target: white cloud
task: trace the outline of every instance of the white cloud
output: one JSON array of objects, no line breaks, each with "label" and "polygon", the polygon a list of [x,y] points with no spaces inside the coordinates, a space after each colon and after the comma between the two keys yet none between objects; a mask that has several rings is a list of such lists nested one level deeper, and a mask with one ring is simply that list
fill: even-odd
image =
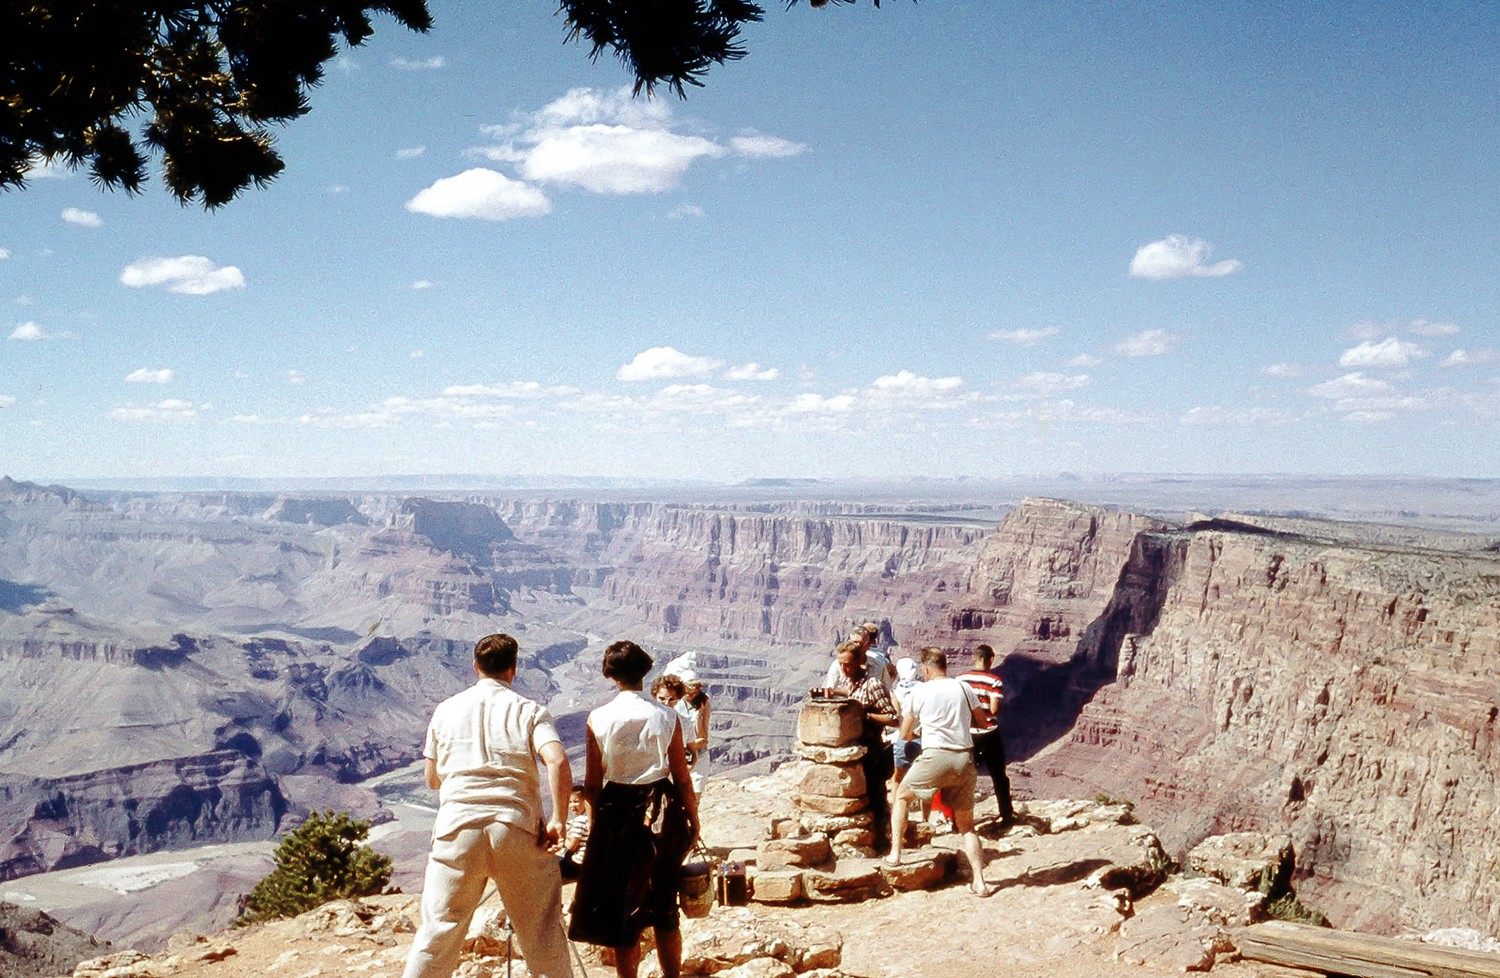
[{"label": "white cloud", "polygon": [[1288,378],[1297,377],[1301,375],[1302,369],[1300,365],[1289,363],[1276,363],[1263,368],[1262,373],[1268,376]]},{"label": "white cloud", "polygon": [[421,279],[413,282],[411,286],[411,290],[425,290],[433,288],[434,283],[429,280]]},{"label": "white cloud", "polygon": [[1221,277],[1232,273],[1243,267],[1238,260],[1230,259],[1207,265],[1213,247],[1205,240],[1174,234],[1139,248],[1131,262],[1129,272],[1134,277],[1155,280],[1173,280],[1188,277]]},{"label": "white cloud", "polygon": [[1086,369],[1100,366],[1103,362],[1102,358],[1092,354],[1085,353],[1072,357],[1063,365],[1072,368],[1082,368]]},{"label": "white cloud", "polygon": [[851,412],[857,403],[854,395],[847,393],[829,397],[813,393],[802,393],[795,396],[787,408],[788,412],[794,414],[845,414]]},{"label": "white cloud", "polygon": [[678,220],[691,218],[698,219],[705,217],[705,212],[703,208],[697,205],[691,204],[683,204],[676,207],[666,215],[668,219]]},{"label": "white cloud", "polygon": [[876,378],[872,385],[874,390],[924,395],[955,390],[963,384],[962,379],[957,376],[930,378],[918,375],[904,369],[893,375],[886,375]]},{"label": "white cloud", "polygon": [[19,341],[38,341],[53,338],[51,334],[46,333],[39,324],[33,321],[29,321],[16,326],[7,339]]},{"label": "white cloud", "polygon": [[740,136],[722,143],[710,137],[681,131],[666,100],[634,98],[627,86],[611,92],[578,87],[533,113],[518,113],[510,124],[486,127],[483,131],[498,142],[469,150],[471,154],[493,161],[513,164],[521,177],[532,182],[571,186],[601,194],[661,193],[677,186],[685,172],[700,160],[720,158],[733,154],[745,157],[768,158],[791,156],[807,147],[773,136]]},{"label": "white cloud", "polygon": [[43,159],[39,157],[33,157],[29,166],[24,174],[24,179],[29,182],[39,179],[64,179],[71,176],[72,172],[61,159]]},{"label": "white cloud", "polygon": [[534,186],[515,180],[488,168],[474,168],[451,177],[440,179],[414,196],[405,206],[408,211],[446,218],[472,218],[495,221],[544,215],[551,211],[551,203],[543,192]]},{"label": "white cloud", "polygon": [[351,189],[348,185],[342,184],[332,184],[325,187],[325,192],[331,195],[340,195],[348,193]]},{"label": "white cloud", "polygon": [[359,69],[360,64],[354,57],[347,53],[341,53],[331,62],[334,67],[346,75],[350,74]]},{"label": "white cloud", "polygon": [[1092,381],[1091,376],[1084,374],[1069,375],[1057,372],[1033,372],[1018,379],[1015,383],[1015,387],[1030,394],[1044,396],[1053,396],[1089,385]]},{"label": "white cloud", "polygon": [[1445,322],[1435,322],[1423,319],[1417,319],[1408,324],[1407,330],[1416,335],[1431,337],[1457,335],[1461,330],[1456,324]]},{"label": "white cloud", "polygon": [[62,210],[61,215],[62,221],[84,227],[97,228],[104,226],[104,220],[96,213],[74,207],[67,207]]},{"label": "white cloud", "polygon": [[426,145],[406,148],[400,148],[396,150],[394,155],[396,159],[403,160],[408,160],[422,157],[426,151]]},{"label": "white cloud", "polygon": [[1473,350],[1459,348],[1453,350],[1441,364],[1445,367],[1465,367],[1485,364],[1493,362],[1500,357],[1500,352],[1492,348]]},{"label": "white cloud", "polygon": [[446,58],[441,55],[434,55],[423,59],[409,59],[401,56],[393,57],[390,61],[391,66],[401,70],[411,71],[434,70],[443,69],[446,65]]},{"label": "white cloud", "polygon": [[218,267],[207,257],[192,255],[173,258],[145,258],[128,265],[121,273],[119,281],[128,287],[139,288],[165,285],[173,294],[206,295],[230,289],[243,288],[246,280],[238,267],[232,266]]},{"label": "white cloud", "polygon": [[307,377],[305,373],[298,369],[289,369],[282,372],[282,375],[286,383],[290,385],[302,385],[306,383]]},{"label": "white cloud", "polygon": [[1385,380],[1365,376],[1362,372],[1355,371],[1310,387],[1307,391],[1310,395],[1332,401],[1335,410],[1351,421],[1372,422],[1387,420],[1397,411],[1425,409],[1434,406],[1427,398],[1405,394]]},{"label": "white cloud", "polygon": [[1366,341],[1345,351],[1340,357],[1338,362],[1341,367],[1366,368],[1396,368],[1408,366],[1412,360],[1428,357],[1429,353],[1418,344],[1404,341],[1393,336],[1378,342]]},{"label": "white cloud", "polygon": [[409,352],[408,357],[412,359],[421,359],[425,358],[425,351],[421,349],[416,349]]},{"label": "white cloud", "polygon": [[778,379],[780,375],[778,368],[761,368],[758,363],[751,362],[746,364],[730,368],[724,375],[725,379],[733,381],[769,381]]},{"label": "white cloud", "polygon": [[753,158],[784,158],[802,154],[809,148],[804,144],[798,143],[778,137],[761,135],[732,137],[729,141],[729,148],[736,155]]},{"label": "white cloud", "polygon": [[116,420],[128,422],[182,421],[192,420],[198,416],[198,410],[190,402],[174,399],[168,399],[144,407],[130,406],[116,408],[110,412],[110,417]]},{"label": "white cloud", "polygon": [[5,260],[10,257],[10,253],[8,249],[0,247],[0,260]]},{"label": "white cloud", "polygon": [[512,399],[526,399],[573,396],[582,392],[577,388],[569,385],[544,385],[535,381],[514,381],[501,384],[454,385],[444,388],[442,394],[446,397],[478,397]]},{"label": "white cloud", "polygon": [[9,408],[15,405],[17,399],[11,395],[0,395],[0,409]]},{"label": "white cloud", "polygon": [[1163,329],[1153,329],[1129,336],[1114,347],[1115,352],[1124,356],[1135,357],[1158,356],[1173,352],[1179,340],[1176,336]]},{"label": "white cloud", "polygon": [[1059,328],[1050,326],[1036,329],[1021,329],[997,331],[989,334],[989,339],[1010,343],[1022,346],[1033,346],[1060,333]]},{"label": "white cloud", "polygon": [[166,384],[172,382],[175,373],[170,369],[154,369],[138,368],[127,375],[124,379],[126,383],[145,383]]},{"label": "white cloud", "polygon": [[707,375],[723,365],[723,361],[706,357],[690,356],[669,346],[651,348],[636,355],[631,362],[620,367],[616,375],[618,379],[626,381],[637,381]]},{"label": "white cloud", "polygon": [[1276,409],[1252,407],[1195,406],[1186,411],[1179,419],[1179,423],[1185,426],[1239,426],[1244,427],[1291,424],[1298,420],[1294,414]]}]

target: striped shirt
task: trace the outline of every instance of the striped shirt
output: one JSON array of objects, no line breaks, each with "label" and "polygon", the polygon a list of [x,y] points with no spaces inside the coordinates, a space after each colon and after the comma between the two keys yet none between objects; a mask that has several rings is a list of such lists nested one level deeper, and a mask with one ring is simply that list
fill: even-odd
[{"label": "striped shirt", "polygon": [[1003,704],[1003,683],[999,675],[992,670],[971,669],[955,678],[967,685],[975,692],[987,721],[983,727],[971,727],[971,734],[977,735],[991,732],[997,728],[999,709],[991,711],[990,706],[992,700]]}]

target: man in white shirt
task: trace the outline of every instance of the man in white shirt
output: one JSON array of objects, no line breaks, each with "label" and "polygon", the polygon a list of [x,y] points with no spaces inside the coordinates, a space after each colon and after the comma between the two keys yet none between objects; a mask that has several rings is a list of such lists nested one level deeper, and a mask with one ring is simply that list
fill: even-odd
[{"label": "man in white shirt", "polygon": [[924,682],[913,688],[901,721],[899,738],[912,739],[920,728],[922,750],[897,788],[891,816],[891,851],[885,860],[892,865],[900,864],[909,807],[914,800],[928,801],[941,790],[945,802],[953,809],[956,828],[962,833],[963,849],[972,873],[971,891],[978,897],[989,897],[994,891],[983,879],[983,854],[973,820],[974,796],[977,772],[972,753],[971,727],[981,724],[984,714],[972,688],[947,676],[947,654],[935,647],[922,648],[920,658]]},{"label": "man in white shirt", "polygon": [[[429,725],[424,750],[426,783],[441,794],[432,847],[424,881],[421,924],[411,949],[402,978],[451,978],[473,913],[481,901],[488,880],[493,878],[530,973],[538,978],[571,978],[572,973],[562,921],[561,878],[557,861],[548,849],[558,841],[571,793],[571,767],[547,709],[511,690],[517,667],[518,643],[508,635],[494,634],[481,639],[474,651],[475,685],[439,704]],[[545,765],[552,805],[550,817],[543,814],[537,758]]]}]

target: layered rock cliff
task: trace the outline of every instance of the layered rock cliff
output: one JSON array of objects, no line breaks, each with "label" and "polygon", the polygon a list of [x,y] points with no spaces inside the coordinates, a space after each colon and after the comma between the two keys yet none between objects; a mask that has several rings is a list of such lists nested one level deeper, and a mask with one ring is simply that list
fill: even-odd
[{"label": "layered rock cliff", "polygon": [[1071,695],[1058,698],[1059,710],[1078,716],[1069,734],[1028,763],[1031,791],[1051,792],[1067,785],[1131,797],[1179,848],[1211,833],[1252,828],[1290,832],[1306,894],[1340,923],[1383,930],[1458,925],[1500,931],[1500,753],[1497,722],[1500,706],[1500,558],[1482,553],[1386,544],[1386,536],[1324,526],[1322,539],[1239,522],[1205,521],[1179,529],[1155,529],[1137,535],[1108,605],[1087,631],[1070,668]]}]

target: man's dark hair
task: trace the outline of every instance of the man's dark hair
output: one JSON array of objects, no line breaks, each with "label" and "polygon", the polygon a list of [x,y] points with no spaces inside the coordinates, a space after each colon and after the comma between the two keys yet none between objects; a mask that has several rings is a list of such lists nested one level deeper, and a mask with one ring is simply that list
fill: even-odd
[{"label": "man's dark hair", "polygon": [[947,655],[942,649],[935,647],[923,647],[920,652],[920,660],[922,664],[931,665],[940,670],[946,672],[947,666]]},{"label": "man's dark hair", "polygon": [[988,668],[993,662],[995,653],[992,647],[987,644],[980,644],[974,648],[972,655],[975,663],[980,665],[984,668]]},{"label": "man's dark hair", "polygon": [[475,645],[474,660],[481,673],[488,677],[498,677],[516,666],[518,651],[518,642],[509,635],[496,633],[486,636]]},{"label": "man's dark hair", "polygon": [[606,648],[601,667],[604,676],[612,680],[633,684],[640,683],[653,666],[653,658],[634,642],[627,640],[622,640],[613,643]]}]

